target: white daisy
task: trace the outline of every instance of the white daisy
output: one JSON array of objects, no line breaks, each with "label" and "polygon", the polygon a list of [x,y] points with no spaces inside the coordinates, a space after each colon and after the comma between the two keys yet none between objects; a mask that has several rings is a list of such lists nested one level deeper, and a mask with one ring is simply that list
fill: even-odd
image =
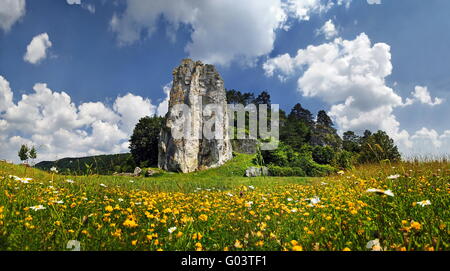
[{"label": "white daisy", "polygon": [[392,191],[390,190],[386,190],[385,189],[384,194],[389,196],[394,197],[394,195]]},{"label": "white daisy", "polygon": [[389,196],[394,197],[394,195],[392,191],[390,190],[384,190],[380,189],[370,188],[371,189],[367,189],[366,192],[371,193],[384,194]]},{"label": "white daisy", "polygon": [[366,248],[369,249],[371,249],[373,251],[381,251],[382,249],[380,244],[379,239],[375,239],[370,241],[366,244]]},{"label": "white daisy", "polygon": [[386,178],[388,179],[396,179],[400,177],[400,175],[398,174],[394,174],[396,175],[391,175]]},{"label": "white daisy", "polygon": [[42,210],[46,209],[47,208],[42,205],[36,205],[38,206],[34,206],[28,207],[31,209],[35,211]]},{"label": "white daisy", "polygon": [[74,181],[70,179],[67,179],[66,182],[70,183],[74,183]]},{"label": "white daisy", "polygon": [[105,187],[107,187],[105,184],[101,183],[100,186]]},{"label": "white daisy", "polygon": [[423,200],[425,201],[415,202],[422,207],[424,207],[428,205],[431,205],[431,201],[429,200]]},{"label": "white daisy", "polygon": [[314,197],[310,199],[309,199],[312,205],[313,204],[314,205],[320,202],[320,198],[316,196]]},{"label": "white daisy", "polygon": [[172,227],[168,229],[168,231],[170,234],[174,232],[177,228],[178,227]]}]

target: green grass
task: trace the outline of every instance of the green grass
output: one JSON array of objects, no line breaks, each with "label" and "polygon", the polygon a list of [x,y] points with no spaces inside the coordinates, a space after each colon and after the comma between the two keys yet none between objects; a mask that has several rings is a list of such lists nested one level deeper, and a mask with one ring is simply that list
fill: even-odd
[{"label": "green grass", "polygon": [[[190,173],[178,173],[166,172],[158,173],[151,177],[135,177],[113,176],[100,175],[80,176],[57,176],[61,179],[65,178],[74,180],[84,184],[94,184],[103,183],[110,186],[118,186],[128,189],[134,189],[137,187],[144,190],[161,192],[166,191],[192,192],[199,188],[215,188],[221,190],[228,190],[243,185],[273,185],[299,183],[304,183],[313,178],[299,177],[258,177],[252,178],[244,177],[245,169],[254,165],[252,162],[254,156],[245,154],[237,154],[234,158],[221,167]],[[25,176],[35,179],[51,179],[51,174],[43,171],[4,163],[0,163],[0,171],[9,172],[10,175]]]},{"label": "green grass", "polygon": [[[164,173],[148,178],[136,178],[113,176],[63,176],[21,166],[0,163],[0,250],[66,250],[67,241],[74,240],[80,241],[82,250],[367,250],[366,245],[369,241],[378,239],[382,250],[450,250],[450,244],[450,164],[446,162],[383,164],[359,166],[340,175],[321,178],[275,177],[243,178],[245,168],[251,165],[252,155],[238,155],[233,160],[218,168],[188,174]],[[395,197],[365,192],[370,188],[392,191]],[[416,203],[428,200],[432,203],[423,207]],[[310,204],[312,197],[320,198],[320,203]],[[32,178],[32,180],[17,179],[8,175]],[[43,209],[34,211],[31,207],[42,205]],[[399,178],[387,178],[397,173]]]}]

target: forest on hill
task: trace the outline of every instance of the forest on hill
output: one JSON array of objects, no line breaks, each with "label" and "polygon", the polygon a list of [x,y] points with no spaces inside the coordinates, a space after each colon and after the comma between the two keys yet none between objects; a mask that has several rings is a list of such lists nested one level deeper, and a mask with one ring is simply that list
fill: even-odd
[{"label": "forest on hill", "polygon": [[[331,119],[323,109],[315,115],[298,102],[288,113],[283,110],[279,110],[279,135],[278,149],[270,151],[257,151],[254,163],[260,166],[267,166],[272,176],[323,176],[359,164],[384,161],[396,162],[401,160],[401,156],[392,139],[383,131],[372,132],[367,129],[361,136],[352,131],[346,131],[341,138],[338,134]],[[156,116],[149,116],[141,119],[135,127],[130,140],[130,149],[135,165],[142,167],[154,167],[157,163],[159,134],[164,118]],[[256,96],[252,93],[233,90],[226,90],[227,104],[240,104],[244,105],[253,104],[257,106],[261,104],[271,105],[271,96],[266,90]],[[236,129],[237,122],[235,117],[234,129]],[[247,129],[249,124],[247,120]]]}]

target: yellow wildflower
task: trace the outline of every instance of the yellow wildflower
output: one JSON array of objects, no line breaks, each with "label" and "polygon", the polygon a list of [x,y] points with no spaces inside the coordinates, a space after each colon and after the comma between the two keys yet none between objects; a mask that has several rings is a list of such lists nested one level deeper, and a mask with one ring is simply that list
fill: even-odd
[{"label": "yellow wildflower", "polygon": [[115,209],[111,206],[109,205],[105,207],[105,209],[107,212],[111,212]]},{"label": "yellow wildflower", "polygon": [[238,248],[242,248],[243,247],[241,242],[238,240],[236,240],[234,246],[234,247]]}]

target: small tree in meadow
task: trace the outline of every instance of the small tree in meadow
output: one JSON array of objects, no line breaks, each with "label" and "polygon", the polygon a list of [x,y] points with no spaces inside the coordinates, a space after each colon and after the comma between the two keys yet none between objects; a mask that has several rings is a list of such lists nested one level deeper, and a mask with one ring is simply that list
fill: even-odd
[{"label": "small tree in meadow", "polygon": [[26,145],[22,145],[18,153],[18,155],[21,161],[24,162],[28,160],[29,158],[29,149]]},{"label": "small tree in meadow", "polygon": [[29,158],[32,159],[33,162],[32,162],[34,165],[34,161],[37,157],[37,152],[34,146],[33,146],[29,152]]}]

